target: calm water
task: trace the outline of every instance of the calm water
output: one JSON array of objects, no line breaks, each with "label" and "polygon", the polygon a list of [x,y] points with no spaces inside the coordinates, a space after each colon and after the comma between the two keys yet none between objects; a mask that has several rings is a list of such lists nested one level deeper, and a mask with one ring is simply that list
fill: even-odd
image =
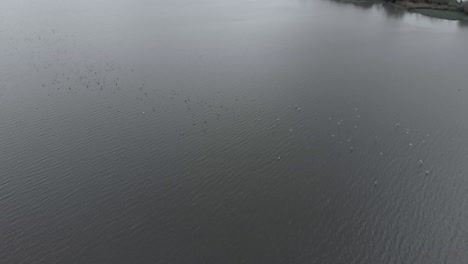
[{"label": "calm water", "polygon": [[0,263],[287,263],[468,263],[468,27],[457,22],[437,20],[376,5],[356,6],[321,0],[274,0],[124,1],[4,0],[0,12]]}]

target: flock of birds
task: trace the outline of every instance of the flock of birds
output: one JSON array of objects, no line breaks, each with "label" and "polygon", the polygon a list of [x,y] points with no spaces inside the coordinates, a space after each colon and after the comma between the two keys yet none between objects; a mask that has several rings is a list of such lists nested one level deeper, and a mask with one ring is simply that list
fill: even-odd
[{"label": "flock of birds", "polygon": [[[188,91],[183,88],[161,89],[157,87],[151,87],[145,84],[153,82],[142,81],[135,71],[135,66],[122,66],[105,56],[101,55],[105,59],[98,62],[83,50],[78,49],[72,36],[61,36],[54,30],[48,33],[25,37],[23,41],[23,48],[30,47],[29,61],[33,72],[42,78],[40,88],[47,92],[47,96],[52,96],[56,93],[78,94],[82,91],[98,92],[105,95],[132,90],[129,94],[135,95],[134,100],[142,102],[141,106],[145,108],[140,114],[145,115],[149,112],[163,112],[167,110],[167,106],[173,105],[178,107],[183,106],[191,119],[192,127],[200,127],[204,134],[208,134],[208,123],[210,119],[219,120],[224,117],[227,113],[231,112],[231,116],[240,116],[241,109],[247,104],[255,105],[255,99],[244,98],[234,95],[221,97],[193,94],[189,96],[183,94]],[[328,121],[335,122],[337,127],[345,126],[345,120],[328,117]],[[287,106],[288,111],[301,112],[303,107],[297,104]],[[269,129],[275,129],[280,119],[279,115],[272,120],[273,124]],[[358,107],[354,107],[354,118],[361,119]],[[44,47],[39,51],[31,47],[36,46],[39,41]],[[424,168],[424,161],[419,158],[417,166]],[[355,153],[355,146],[349,146],[349,153]],[[254,119],[258,122],[264,120],[258,114]],[[395,127],[401,130],[401,123],[394,123]],[[358,124],[354,123],[351,128],[358,129]],[[330,133],[332,139],[338,136],[334,133]],[[425,170],[425,175],[429,175],[431,170]],[[404,133],[409,134],[411,129],[406,129]],[[289,133],[294,132],[293,128],[288,128]],[[409,146],[413,148],[413,143],[409,141]],[[281,161],[281,156],[277,156],[277,160]],[[10,39],[13,43],[19,41]],[[351,143],[351,137],[346,140]],[[180,130],[181,135],[186,133]],[[377,180],[373,183],[377,186]],[[378,153],[382,156],[383,152]]]},{"label": "flock of birds", "polygon": [[[422,159],[419,159],[417,163],[419,168],[423,168],[424,162]],[[426,139],[430,137],[430,135],[426,133],[425,138],[421,139],[421,143],[426,143]],[[341,126],[345,120],[341,119],[339,120],[338,120],[336,124],[337,126]],[[393,125],[399,130],[401,126],[402,125],[398,122]],[[405,134],[409,135],[411,130],[407,127],[404,131]],[[414,146],[413,142],[409,141],[407,145],[411,148],[415,147]],[[352,145],[349,150],[350,154],[354,152],[354,148]],[[427,176],[430,174],[430,170],[425,170],[424,174]],[[354,116],[358,119],[362,118],[360,114],[357,114]],[[360,108],[356,107],[355,106],[354,111],[358,112]],[[353,128],[356,129],[358,128],[358,125],[354,123]],[[377,135],[374,139],[374,144],[378,143],[377,142]],[[334,119],[330,116],[327,120],[331,121]],[[351,142],[351,138],[347,138],[347,142]],[[379,156],[383,156],[383,152],[379,152]],[[332,132],[331,137],[333,138],[336,136]],[[377,185],[378,181],[374,181],[374,185]]]}]

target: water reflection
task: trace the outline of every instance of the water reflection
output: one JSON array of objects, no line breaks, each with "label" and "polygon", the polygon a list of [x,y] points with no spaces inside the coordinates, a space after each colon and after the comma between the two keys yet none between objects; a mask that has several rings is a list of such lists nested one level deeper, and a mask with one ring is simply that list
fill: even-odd
[{"label": "water reflection", "polygon": [[407,11],[401,8],[396,7],[390,4],[385,4],[381,5],[382,9],[387,16],[391,18],[400,19],[402,19],[405,15]]},{"label": "water reflection", "polygon": [[404,17],[407,12],[405,9],[399,8],[391,4],[388,4],[381,1],[357,1],[337,0],[328,0],[336,4],[341,5],[345,5],[355,7],[359,9],[368,10],[374,9],[379,10],[383,10],[385,15],[386,15],[391,18],[395,18],[400,19]]},{"label": "water reflection", "polygon": [[361,1],[343,0],[329,0],[331,1],[338,4],[348,5],[352,5],[362,9],[369,9],[373,7],[377,4],[381,4],[381,2],[379,1]]},{"label": "water reflection", "polygon": [[462,19],[461,21],[457,21],[459,22],[457,23],[460,28],[463,28],[463,30],[467,30],[468,28],[468,21],[466,20],[463,21]]}]

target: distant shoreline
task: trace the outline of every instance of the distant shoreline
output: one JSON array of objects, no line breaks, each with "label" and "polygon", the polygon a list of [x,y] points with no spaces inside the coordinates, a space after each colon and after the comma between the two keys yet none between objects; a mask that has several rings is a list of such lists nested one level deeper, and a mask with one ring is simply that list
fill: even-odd
[{"label": "distant shoreline", "polygon": [[392,4],[403,8],[411,12],[417,13],[426,16],[431,17],[448,20],[468,21],[468,13],[466,9],[464,11],[464,6],[456,1],[450,1],[445,4],[438,4],[423,2],[411,2],[407,0],[402,1],[397,1],[392,3]]},{"label": "distant shoreline", "polygon": [[409,11],[421,14],[426,16],[449,20],[468,21],[468,3],[464,4],[459,3],[455,0],[451,0],[441,3],[441,1],[437,1],[431,2],[431,0],[427,0],[423,2],[414,2],[407,0],[399,1],[401,0],[384,0],[385,2],[405,9]]},{"label": "distant shoreline", "polygon": [[358,4],[356,5],[363,4],[382,3],[386,5],[390,5],[397,8],[401,8],[410,12],[421,14],[425,16],[447,20],[468,21],[468,0],[464,0],[467,2],[462,4],[454,0],[412,0],[416,2],[414,2],[407,0],[337,0],[340,2]]},{"label": "distant shoreline", "polygon": [[419,9],[443,10],[446,11],[454,11],[463,12],[463,10],[460,5],[460,7],[451,6],[447,5],[433,4],[424,2],[414,3],[416,2],[404,1],[397,1],[392,4],[403,7],[408,10]]}]

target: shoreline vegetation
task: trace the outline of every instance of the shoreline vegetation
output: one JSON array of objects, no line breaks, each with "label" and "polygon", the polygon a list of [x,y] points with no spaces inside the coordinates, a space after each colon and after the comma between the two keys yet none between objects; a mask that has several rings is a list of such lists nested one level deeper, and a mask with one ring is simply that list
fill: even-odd
[{"label": "shoreline vegetation", "polygon": [[402,0],[404,1],[396,0],[388,0],[390,1],[386,1],[397,5],[405,8],[409,10],[418,9],[444,10],[447,11],[457,11],[462,12],[464,11],[461,4],[456,1],[436,0],[420,1],[418,0],[414,1]]},{"label": "shoreline vegetation", "polygon": [[360,4],[381,3],[389,4],[396,7],[404,9],[408,11],[418,13],[426,16],[449,20],[468,21],[468,0],[463,0],[464,2],[459,2],[456,0],[341,0],[341,2],[348,3]]},{"label": "shoreline vegetation", "polygon": [[384,2],[392,3],[393,4],[406,9],[406,10],[428,16],[442,19],[453,20],[468,20],[468,0],[466,3],[460,2],[456,0],[384,0]]},{"label": "shoreline vegetation", "polygon": [[384,2],[390,3],[403,8],[409,11],[421,14],[426,16],[449,20],[468,21],[468,0],[466,3],[460,2],[456,0],[384,0]]}]

